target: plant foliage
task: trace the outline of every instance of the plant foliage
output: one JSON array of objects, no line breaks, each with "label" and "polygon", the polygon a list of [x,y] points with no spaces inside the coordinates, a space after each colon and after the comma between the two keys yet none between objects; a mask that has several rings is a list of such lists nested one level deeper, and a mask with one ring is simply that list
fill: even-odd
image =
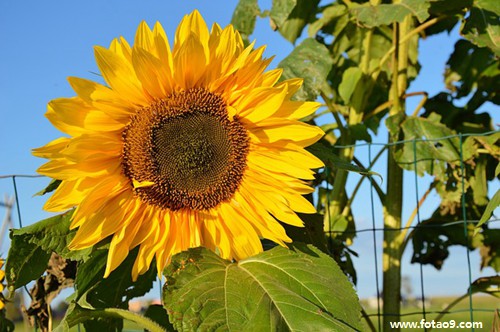
[{"label": "plant foliage", "polygon": [[[11,244],[6,265],[6,279],[10,293],[44,276],[52,252],[76,264],[75,290],[64,318],[56,330],[63,332],[80,323],[89,331],[122,331],[124,320],[130,320],[152,331],[265,330],[301,331],[308,330],[346,331],[361,330],[361,308],[351,282],[357,282],[351,256],[356,254],[348,248],[355,239],[356,219],[351,207],[357,192],[347,193],[346,186],[349,171],[359,173],[360,181],[369,180],[385,209],[384,258],[398,266],[407,243],[412,243],[412,262],[431,265],[440,270],[448,257],[450,246],[459,245],[481,252],[481,268],[489,267],[500,273],[500,231],[489,227],[488,222],[500,203],[499,191],[489,198],[489,184],[500,176],[500,132],[492,132],[491,116],[482,110],[482,106],[499,104],[500,69],[498,63],[500,52],[500,3],[496,0],[435,0],[365,1],[273,0],[270,8],[259,8],[258,0],[239,0],[231,21],[248,44],[258,18],[268,17],[272,28],[296,46],[279,64],[283,71],[283,78],[302,77],[305,83],[293,98],[300,100],[321,100],[324,104],[324,110],[333,116],[333,121],[321,124],[327,135],[308,149],[327,165],[312,183],[318,191],[314,198],[318,214],[303,216],[305,228],[286,227],[294,242],[289,249],[265,242],[265,252],[238,262],[230,262],[203,248],[195,248],[175,256],[164,272],[163,307],[152,304],[143,316],[127,311],[129,301],[148,292],[156,277],[156,266],[133,282],[130,273],[137,250],[133,250],[122,264],[104,280],[108,244],[106,240],[87,250],[71,251],[66,248],[75,233],[69,229],[72,211],[46,219],[27,227],[11,231]],[[443,91],[427,98],[426,92],[407,93],[409,83],[419,75],[418,46],[420,38],[450,31],[459,23],[461,36],[446,65]],[[402,224],[398,192],[403,170],[433,178],[427,192],[435,190],[441,200],[436,210],[411,231]],[[369,142],[382,130],[386,130],[391,141],[404,140],[403,144],[389,147],[388,164],[396,165],[383,181],[375,181],[377,174],[371,170],[378,157],[368,166],[359,161],[354,145],[359,141]],[[390,312],[383,325],[398,319],[400,267],[384,269],[384,312]],[[487,293],[498,297],[498,277],[477,279],[470,287],[470,291]],[[417,95],[424,99],[416,110],[406,110],[406,99]],[[37,195],[43,195],[56,189],[61,181],[53,181]],[[317,116],[304,119],[316,125]]]}]

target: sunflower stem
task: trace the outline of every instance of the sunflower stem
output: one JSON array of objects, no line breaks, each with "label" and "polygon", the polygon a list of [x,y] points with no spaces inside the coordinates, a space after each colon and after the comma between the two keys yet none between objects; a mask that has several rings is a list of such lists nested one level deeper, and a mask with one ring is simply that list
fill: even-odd
[{"label": "sunflower stem", "polygon": [[139,315],[127,310],[115,308],[95,309],[91,309],[79,307],[79,309],[82,313],[75,319],[68,323],[69,327],[74,326],[86,320],[93,318],[101,318],[105,317],[114,318],[125,319],[133,322],[137,324],[147,330],[151,332],[166,332],[166,330],[155,322],[145,316]]},{"label": "sunflower stem", "polygon": [[[383,331],[393,330],[391,323],[400,321],[400,311],[401,259],[403,251],[402,246],[404,239],[401,229],[402,221],[403,171],[395,159],[395,146],[390,146],[387,163],[387,193],[384,205],[384,235],[383,258],[383,314],[384,318]],[[394,23],[393,38],[393,45],[395,49],[392,60],[392,79],[390,93],[390,98],[392,102],[392,106],[389,111],[389,116],[405,115],[405,102],[404,95],[408,85],[407,73],[408,65],[408,54],[409,42],[401,43],[401,39],[411,30],[413,17],[409,16],[402,23]],[[397,133],[390,133],[389,138],[389,145],[399,138]],[[401,1],[395,0],[394,4]]]},{"label": "sunflower stem", "polygon": [[[337,123],[342,132],[338,144],[343,147],[339,153],[339,157],[346,162],[350,163],[353,160],[355,147],[352,145],[357,141],[351,134],[349,128],[362,123],[367,102],[367,98],[374,86],[373,81],[362,79],[363,84],[359,84],[353,93],[347,121],[347,126],[344,126],[338,117],[338,114],[334,114]],[[346,206],[347,198],[345,187],[348,176],[348,171],[340,169],[334,170],[334,180],[332,192],[330,198],[329,213],[324,214],[328,220],[325,220],[325,231],[328,232],[333,229],[338,216],[340,216]],[[364,75],[368,75],[369,67],[371,56],[370,52],[372,41],[373,29],[364,30],[364,37],[362,41],[362,47],[363,51],[358,60],[362,71]]]}]

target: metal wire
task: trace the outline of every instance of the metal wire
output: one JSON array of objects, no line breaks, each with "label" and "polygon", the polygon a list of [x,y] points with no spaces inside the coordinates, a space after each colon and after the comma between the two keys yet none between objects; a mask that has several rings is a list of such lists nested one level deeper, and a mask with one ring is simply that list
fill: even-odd
[{"label": "metal wire", "polygon": [[[335,146],[335,149],[339,149],[368,146],[369,165],[372,165],[372,147],[377,146],[381,146],[385,148],[389,146],[409,143],[413,144],[414,159],[412,163],[414,171],[416,203],[417,203],[416,225],[407,226],[389,230],[399,232],[403,230],[420,228],[421,229],[431,229],[463,225],[465,239],[467,244],[469,242],[467,225],[477,223],[478,220],[472,220],[467,218],[465,190],[465,167],[463,157],[463,147],[464,137],[471,136],[479,136],[476,134],[459,134],[442,137],[437,139],[416,138],[409,140],[400,141],[389,143],[366,143],[342,146]],[[435,142],[451,139],[458,139],[461,176],[461,192],[462,220],[454,221],[441,224],[426,224],[421,222],[420,208],[419,203],[419,192],[417,168],[417,163],[425,159],[418,159],[417,150],[417,142]],[[330,228],[328,229],[329,239],[335,234],[356,234],[366,232],[372,232],[374,255],[375,284],[377,295],[377,313],[373,314],[367,314],[368,317],[378,317],[378,329],[381,330],[381,317],[397,315],[401,316],[422,315],[425,319],[427,315],[444,313],[448,314],[470,312],[470,322],[474,322],[474,312],[495,312],[495,309],[474,309],[472,298],[472,289],[470,286],[468,291],[469,305],[469,309],[457,309],[444,312],[440,311],[430,311],[425,308],[425,284],[423,268],[423,264],[420,262],[420,291],[423,304],[422,311],[399,314],[382,313],[380,299],[380,282],[378,274],[380,267],[377,253],[378,249],[377,236],[377,232],[389,231],[386,229],[376,227],[375,207],[373,189],[374,191],[373,183],[370,181],[370,196],[372,227],[351,231],[347,230],[343,231],[336,231]],[[11,177],[16,201],[16,205],[19,227],[23,227],[19,194],[17,186],[16,178],[36,178],[43,177],[39,175],[21,174],[13,174],[9,175],[0,175],[0,179],[7,179]],[[328,181],[331,170],[326,167],[325,172],[327,178],[326,185],[326,207],[327,220],[330,220],[330,214],[329,195],[330,187]],[[469,285],[472,285],[472,273],[470,253],[470,249],[466,247],[466,253]],[[490,225],[499,222],[500,219],[489,219]],[[162,290],[160,279],[159,285],[160,299]],[[493,131],[480,135],[485,136],[494,133]],[[471,330],[474,331],[473,325]]]},{"label": "metal wire", "polygon": [[[421,222],[420,215],[419,191],[418,183],[417,162],[417,155],[416,151],[417,151],[416,141],[414,138],[413,142],[414,162],[414,169],[415,189],[415,193],[417,212],[417,224],[419,227]],[[421,294],[422,302],[422,310],[423,318],[426,319],[425,295],[424,288],[423,264],[421,261],[419,264]],[[427,327],[424,327],[424,330],[427,331]]]},{"label": "metal wire", "polygon": [[[377,244],[376,235],[375,231],[372,231],[373,244],[374,250],[375,277],[376,286],[377,300],[377,316],[378,328],[380,332],[382,323],[380,318],[381,316],[381,306],[380,302],[381,296],[379,281],[378,273],[378,269]],[[370,200],[371,204],[372,224],[373,229],[375,229],[375,218],[374,199],[373,190],[374,190],[372,181],[370,184]],[[368,147],[368,153],[369,163],[372,164],[371,149],[371,144]]]},{"label": "metal wire", "polygon": [[[467,222],[466,208],[465,185],[465,170],[463,156],[463,138],[460,132],[459,137],[460,168],[461,170],[461,200],[463,220],[463,224],[464,234],[466,246],[466,253],[468,269],[468,274],[469,284],[472,285],[472,275],[470,257],[470,251],[467,245],[469,241],[468,237]],[[468,287],[469,297],[470,321],[474,322],[473,308],[472,293],[472,287]],[[475,330],[472,324],[471,331]]]}]

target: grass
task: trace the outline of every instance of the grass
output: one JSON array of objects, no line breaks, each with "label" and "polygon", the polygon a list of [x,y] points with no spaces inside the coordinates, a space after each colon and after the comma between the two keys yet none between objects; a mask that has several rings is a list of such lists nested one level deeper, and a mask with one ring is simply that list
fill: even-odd
[{"label": "grass", "polygon": [[[500,308],[500,301],[495,297],[487,295],[475,295],[472,300],[473,316],[473,322],[482,322],[482,328],[476,328],[473,330],[477,332],[486,331],[492,331],[493,322],[495,310]],[[457,325],[461,322],[471,322],[471,314],[469,308],[469,298],[467,297],[452,308],[450,309],[450,313],[445,314],[440,320],[442,322],[449,322],[453,319]],[[426,313],[425,318],[427,322],[434,320],[438,317],[440,312],[444,310],[450,303],[456,299],[455,297],[433,297],[425,309]],[[402,317],[401,321],[408,322],[420,322],[424,317],[422,313],[422,309],[416,306],[406,306],[402,308]],[[378,328],[377,309],[368,309],[367,300],[362,300],[361,303],[368,315],[374,315],[370,317],[374,326]],[[401,331],[424,331],[424,329],[414,328],[402,328]],[[440,329],[434,328],[433,331],[442,331],[446,330],[451,331],[455,329]],[[365,321],[365,331],[371,331]],[[473,329],[463,329],[459,331],[470,331]]]},{"label": "grass", "polygon": [[[500,301],[496,298],[492,296],[480,295],[475,295],[473,298],[473,313],[474,321],[483,323],[483,327],[474,329],[475,332],[492,331],[493,322],[495,309],[500,309]],[[441,320],[443,322],[453,320],[458,324],[460,322],[471,322],[469,306],[469,297],[458,303],[456,306],[451,309],[451,313],[445,314]],[[435,297],[431,299],[429,306],[426,306],[426,321],[429,322],[437,317],[444,308],[456,298],[452,297]],[[418,322],[423,318],[422,309],[415,306],[406,306],[402,308],[402,321],[411,322]],[[365,300],[360,300],[362,305],[370,316],[374,326],[378,327],[377,314],[377,309],[368,309],[368,302]],[[145,331],[133,323],[125,321],[123,332]],[[25,328],[23,323],[18,323],[15,330],[29,332],[35,329]],[[424,331],[424,329],[401,329],[401,331]],[[363,331],[370,331],[369,327],[363,319],[364,325]],[[452,331],[455,329],[433,329],[433,331]],[[77,327],[73,327],[71,331],[79,331]],[[459,330],[462,331],[470,331],[470,329]],[[80,331],[85,330],[81,327]]]}]

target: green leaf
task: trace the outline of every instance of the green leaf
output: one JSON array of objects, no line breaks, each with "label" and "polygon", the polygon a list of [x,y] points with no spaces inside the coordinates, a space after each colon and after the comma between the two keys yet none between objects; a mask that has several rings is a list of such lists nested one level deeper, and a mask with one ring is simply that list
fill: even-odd
[{"label": "green leaf", "polygon": [[294,43],[301,34],[304,28],[314,17],[319,0],[273,0],[273,4],[270,12],[270,16],[272,24],[280,33],[284,37],[291,42]]},{"label": "green leaf", "polygon": [[[138,248],[130,252],[125,261],[120,264],[107,278],[103,278],[107,260],[108,251],[103,249],[98,249],[93,252],[87,260],[79,264],[77,270],[77,275],[75,280],[76,290],[76,295],[72,303],[78,303],[87,307],[100,309],[113,308],[127,309],[129,300],[135,297],[142,296],[150,290],[156,277],[156,271],[155,264],[144,274],[139,276],[137,281],[133,282],[131,276],[132,267],[137,256]],[[122,329],[123,321],[114,317],[105,315],[94,319],[87,318],[84,324],[87,330],[94,331],[118,331]]]},{"label": "green leaf", "polygon": [[[112,319],[121,321],[125,319],[135,323],[151,332],[164,332],[166,330],[146,317],[136,314],[128,310],[114,308],[96,309],[84,308],[78,304],[72,303],[67,310],[67,314],[56,329],[54,329],[54,332],[69,332],[71,327],[75,326],[80,323],[86,322],[91,319],[98,320],[107,320]],[[100,329],[99,331],[111,330],[104,326],[104,329]],[[95,329],[87,331],[96,331]]]},{"label": "green leaf", "polygon": [[311,244],[325,253],[328,253],[328,251],[325,234],[323,230],[324,225],[323,224],[324,216],[317,214],[298,214],[300,218],[304,223],[304,227],[298,227],[283,223],[282,225],[285,229],[288,236],[295,242],[299,242],[307,244]]},{"label": "green leaf", "polygon": [[473,225],[470,225],[467,231],[468,234],[467,239],[464,235],[464,227],[463,223],[449,223],[457,218],[450,214],[442,216],[439,207],[429,219],[423,221],[412,231],[411,236],[413,247],[413,253],[411,263],[429,264],[433,265],[436,269],[440,270],[449,255],[449,247],[453,245],[460,245],[465,246],[472,250],[473,249],[472,240],[472,235]]},{"label": "green leaf", "polygon": [[237,6],[234,11],[232,16],[231,23],[240,33],[244,41],[248,42],[249,36],[253,33],[255,26],[256,21],[256,17],[260,14],[260,10],[258,5],[257,0],[240,0]]},{"label": "green leaf", "polygon": [[324,9],[321,13],[321,17],[309,25],[308,32],[309,37],[313,37],[324,27],[332,22],[336,22],[343,16],[347,14],[347,7],[338,3],[333,3],[335,4],[330,5]]},{"label": "green leaf", "polygon": [[388,25],[394,22],[402,22],[406,16],[411,15],[415,16],[419,22],[425,21],[429,16],[428,10],[430,6],[429,0],[403,0],[399,3],[395,4],[382,4],[375,6],[368,3],[351,8],[351,13],[357,21],[367,27],[374,27],[384,25]]},{"label": "green leaf", "polygon": [[348,171],[359,173],[365,175],[373,176],[377,176],[382,179],[381,175],[377,173],[355,165],[347,162],[342,159],[333,152],[334,149],[323,144],[319,142],[306,148],[306,149],[331,167]]},{"label": "green leaf", "polygon": [[151,320],[162,327],[167,331],[175,331],[173,325],[169,322],[168,318],[168,314],[166,310],[163,306],[159,305],[150,305],[147,309],[144,315]]},{"label": "green leaf", "polygon": [[480,240],[478,246],[480,250],[481,262],[481,270],[486,267],[490,267],[494,269],[497,273],[500,272],[500,229],[484,229],[478,237]]},{"label": "green leaf", "polygon": [[300,100],[315,100],[320,93],[322,88],[327,85],[326,78],[331,68],[332,62],[327,48],[322,44],[311,38],[307,38],[300,44],[284,59],[277,66],[283,68],[282,80],[286,79],[300,77],[304,79],[304,84],[295,95],[294,98]]},{"label": "green leaf", "polygon": [[7,318],[5,316],[5,312],[4,312],[0,314],[0,331],[3,332],[10,332],[15,331],[15,326],[13,322]]},{"label": "green leaf", "polygon": [[59,215],[45,219],[34,224],[17,230],[13,230],[12,236],[25,236],[28,242],[35,244],[48,253],[55,252],[66,259],[79,260],[86,259],[91,252],[91,248],[75,251],[69,250],[67,246],[76,234],[76,230],[70,230],[71,219],[73,211],[70,211]]},{"label": "green leaf", "polygon": [[149,270],[144,274],[140,275],[136,282],[132,282],[131,271],[137,255],[138,247],[130,252],[126,259],[105,279],[103,277],[107,261],[108,251],[103,249],[95,250],[91,255],[89,259],[79,264],[77,276],[75,282],[77,286],[77,300],[85,296],[87,300],[92,306],[97,308],[108,307],[126,307],[129,300],[135,297],[142,296],[150,290],[156,277],[156,265],[152,264]]},{"label": "green leaf", "polygon": [[470,289],[471,293],[476,293],[480,292],[489,294],[498,298],[500,298],[500,276],[492,276],[488,277],[482,277],[477,279],[471,284]]},{"label": "green leaf", "polygon": [[297,0],[272,0],[272,7],[270,12],[270,16],[273,21],[278,28],[283,25],[297,4]]},{"label": "green leaf", "polygon": [[469,16],[466,20],[461,30],[462,35],[473,43],[480,47],[488,47],[498,56],[500,56],[500,25],[499,21],[500,9],[500,2],[497,0],[474,0]]},{"label": "green leaf", "polygon": [[408,170],[416,170],[419,175],[426,173],[434,176],[447,163],[454,163],[460,160],[459,138],[455,136],[455,132],[440,122],[440,116],[434,114],[426,118],[409,116],[400,124],[404,134],[405,143],[402,148],[396,152],[395,158],[401,167]]},{"label": "green leaf", "polygon": [[60,181],[62,180],[52,179],[48,186],[42,190],[33,195],[36,196],[42,196],[53,191],[57,189],[62,181]]},{"label": "green leaf", "polygon": [[51,254],[46,252],[36,244],[29,242],[29,236],[25,235],[13,236],[14,230],[10,234],[11,240],[11,244],[8,255],[5,269],[8,288],[12,295],[14,290],[26,285],[33,280],[37,279],[43,274],[47,267]]},{"label": "green leaf", "polygon": [[495,209],[500,206],[500,189],[496,191],[496,192],[492,198],[488,203],[484,212],[476,227],[477,228],[478,228],[489,220]]},{"label": "green leaf", "polygon": [[454,50],[447,63],[447,67],[445,73],[445,80],[446,88],[454,93],[456,98],[460,98],[468,95],[474,90],[479,90],[486,93],[484,97],[497,92],[495,87],[498,83],[500,72],[497,61],[491,51],[485,48],[480,48],[466,40],[459,40],[455,45]]},{"label": "green leaf", "polygon": [[352,94],[355,90],[358,83],[362,77],[363,73],[361,69],[357,67],[349,67],[343,74],[341,83],[338,89],[340,95],[346,104],[350,104]]},{"label": "green leaf", "polygon": [[360,306],[352,285],[332,259],[312,246],[296,244],[294,251],[278,247],[236,263],[232,263],[221,258],[209,250],[202,248],[191,249],[173,257],[172,262],[166,270],[167,282],[164,289],[164,302],[169,314],[170,319],[176,329],[182,331],[204,330],[267,331],[285,330],[298,331],[345,331],[360,330]]}]

